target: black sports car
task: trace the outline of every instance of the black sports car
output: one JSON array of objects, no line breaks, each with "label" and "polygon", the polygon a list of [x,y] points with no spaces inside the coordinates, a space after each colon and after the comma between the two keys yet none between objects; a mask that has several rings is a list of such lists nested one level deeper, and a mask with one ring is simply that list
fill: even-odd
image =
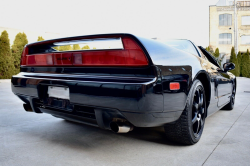
[{"label": "black sports car", "polygon": [[12,77],[12,90],[24,103],[24,110],[39,113],[47,113],[57,117],[72,121],[88,124],[119,133],[125,133],[130,131],[135,127],[149,127],[164,126],[167,138],[185,144],[194,144],[200,140],[204,126],[206,117],[223,108],[229,110],[233,109],[236,90],[236,77],[228,71],[235,68],[234,63],[225,63],[222,69],[210,54],[203,47],[198,47],[189,40],[170,40],[163,42],[139,37],[129,34],[104,34],[56,39],[38,42],[26,45],[21,58],[21,73]]}]

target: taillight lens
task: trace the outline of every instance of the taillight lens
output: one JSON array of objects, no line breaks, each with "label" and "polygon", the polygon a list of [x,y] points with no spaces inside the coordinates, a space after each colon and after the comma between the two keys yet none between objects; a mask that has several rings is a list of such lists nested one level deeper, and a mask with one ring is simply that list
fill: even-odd
[{"label": "taillight lens", "polygon": [[21,59],[21,63],[19,64],[23,65],[26,65],[26,56],[28,53],[28,47],[25,46],[22,53]]},{"label": "taillight lens", "polygon": [[26,47],[23,52],[22,60],[21,61],[21,65],[32,66],[54,66],[52,65],[59,66],[129,66],[144,66],[148,65],[148,61],[144,52],[138,44],[132,39],[128,37],[124,37],[122,40],[124,49],[92,50],[87,50],[70,52],[54,53],[38,54],[28,55],[28,48]]}]

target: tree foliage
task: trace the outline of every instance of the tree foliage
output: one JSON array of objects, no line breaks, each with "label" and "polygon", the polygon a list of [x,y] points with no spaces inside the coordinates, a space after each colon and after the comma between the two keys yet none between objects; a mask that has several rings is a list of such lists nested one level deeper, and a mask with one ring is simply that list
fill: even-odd
[{"label": "tree foliage", "polygon": [[239,50],[237,57],[239,69],[239,76],[242,76],[242,61],[241,63],[242,57],[241,53]]},{"label": "tree foliage", "polygon": [[235,64],[235,69],[230,71],[232,73],[236,76],[239,76],[239,67],[238,62],[235,51],[234,47],[232,47],[231,51],[230,62]]},{"label": "tree foliage", "polygon": [[247,50],[247,52],[243,54],[241,62],[242,66],[242,76],[245,77],[249,77],[250,79],[250,61],[249,54],[249,50]]},{"label": "tree foliage", "polygon": [[79,45],[80,44],[76,44],[74,45],[73,46],[73,50],[80,50],[81,49]]},{"label": "tree foliage", "polygon": [[7,31],[3,31],[1,34],[0,39],[0,79],[9,79],[14,74],[14,70],[13,59],[11,55],[10,44],[8,35]]},{"label": "tree foliage", "polygon": [[91,48],[87,45],[86,45],[82,47],[82,50],[89,49]]},{"label": "tree foliage", "polygon": [[62,46],[52,47],[55,49],[59,51],[69,51],[74,49],[70,46],[72,45],[64,45],[66,46]]},{"label": "tree foliage", "polygon": [[206,47],[206,50],[212,55],[214,55],[214,51],[212,47],[213,46],[210,46]]},{"label": "tree foliage", "polygon": [[25,33],[18,33],[16,36],[12,46],[11,53],[12,51],[12,56],[14,60],[15,74],[19,73],[20,71],[20,61],[22,53],[24,47],[28,42],[27,37]]},{"label": "tree foliage", "polygon": [[37,42],[38,41],[43,41],[44,40],[42,36],[38,36]]},{"label": "tree foliage", "polygon": [[219,50],[220,49],[216,48],[214,55],[215,58],[219,58],[220,55]]}]

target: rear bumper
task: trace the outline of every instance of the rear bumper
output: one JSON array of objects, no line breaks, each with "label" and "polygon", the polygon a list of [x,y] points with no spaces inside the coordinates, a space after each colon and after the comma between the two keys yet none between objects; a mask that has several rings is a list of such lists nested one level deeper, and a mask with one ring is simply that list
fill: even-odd
[{"label": "rear bumper", "polygon": [[[183,111],[176,111],[164,112],[164,94],[159,92],[159,87],[157,87],[157,78],[126,77],[128,78],[120,77],[92,76],[57,74],[32,74],[24,72],[12,77],[12,91],[22,100],[26,103],[31,105],[34,111],[38,113],[42,112],[51,114],[55,116],[67,119],[90,124],[107,129],[109,128],[109,123],[115,118],[125,119],[135,126],[140,127],[146,127],[161,126],[167,123],[172,122],[178,119]],[[70,103],[75,108],[70,111],[65,110],[53,107],[48,107],[42,104],[47,92],[46,87],[51,86],[65,86],[70,88]],[[76,107],[81,107],[80,111],[75,110]],[[83,111],[88,110],[87,113]]]}]

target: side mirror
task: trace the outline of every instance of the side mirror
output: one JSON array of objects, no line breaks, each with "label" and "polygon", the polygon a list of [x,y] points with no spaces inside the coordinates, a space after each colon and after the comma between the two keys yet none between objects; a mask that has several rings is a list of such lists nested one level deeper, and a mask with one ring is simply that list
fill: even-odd
[{"label": "side mirror", "polygon": [[235,69],[235,65],[236,64],[232,63],[228,62],[230,63],[224,63],[223,66],[224,71],[227,72],[227,71]]}]

